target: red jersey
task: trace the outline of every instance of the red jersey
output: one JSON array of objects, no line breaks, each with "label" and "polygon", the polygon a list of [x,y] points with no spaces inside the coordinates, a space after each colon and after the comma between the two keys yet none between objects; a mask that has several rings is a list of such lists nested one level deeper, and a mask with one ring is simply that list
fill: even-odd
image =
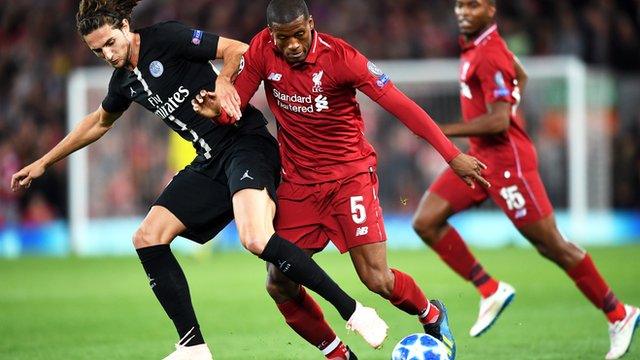
[{"label": "red jersey", "polygon": [[[269,106],[277,121],[283,177],[287,181],[300,184],[311,184],[346,178],[376,167],[376,153],[364,135],[364,124],[356,97],[356,89],[361,91],[395,115],[416,133],[430,141],[448,162],[460,152],[441,132],[425,112],[407,105],[408,98],[402,96],[385,74],[364,56],[344,41],[326,34],[314,31],[310,50],[304,62],[296,64],[289,64],[276,47],[267,28],[252,38],[249,50],[244,54],[242,69],[234,84],[245,107],[263,80]],[[401,113],[408,107],[423,114],[407,114]],[[419,123],[411,123],[417,116]],[[395,95],[383,97],[387,93]]]},{"label": "red jersey", "polygon": [[461,39],[462,50],[460,72],[461,91],[460,95],[463,119],[467,122],[488,113],[487,104],[503,101],[512,104],[512,109],[509,128],[506,132],[495,135],[470,137],[471,148],[470,153],[477,155],[481,160],[494,164],[503,164],[507,166],[517,162],[521,170],[531,170],[537,168],[537,158],[532,142],[525,132],[522,121],[517,115],[517,109],[520,99],[520,91],[517,85],[514,56],[509,50],[494,24],[485,31],[473,41],[467,43]]}]

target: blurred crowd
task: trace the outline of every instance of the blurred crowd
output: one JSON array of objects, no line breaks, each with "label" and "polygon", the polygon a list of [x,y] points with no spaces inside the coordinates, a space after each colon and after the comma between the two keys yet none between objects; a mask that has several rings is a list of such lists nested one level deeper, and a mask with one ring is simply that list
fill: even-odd
[{"label": "blurred crowd", "polygon": [[[66,128],[67,77],[74,68],[102,64],[87,48],[74,29],[78,0],[0,0],[0,222],[38,223],[67,216],[66,162],[53,166],[42,179],[34,183],[28,192],[14,194],[9,191],[9,180],[12,173],[40,156],[65,136]],[[613,144],[613,183],[611,187],[613,206],[640,209],[640,39],[640,0],[498,0],[500,30],[516,55],[577,55],[592,66],[607,69],[616,80],[609,135]],[[307,0],[318,29],[345,38],[372,59],[391,59],[457,57],[459,53],[452,0]],[[267,0],[143,0],[134,11],[133,28],[169,19],[175,19],[221,35],[246,41],[264,26]],[[386,163],[399,167],[417,156],[422,158],[419,163],[429,164],[432,155],[420,152],[420,145],[412,141],[407,131],[376,131],[380,127],[373,123],[367,131],[381,154],[382,185],[392,176],[384,176]],[[142,213],[159,190],[157,186],[148,186],[143,175],[129,180],[131,191],[121,196],[131,200],[125,213]],[[393,191],[393,185],[381,191],[384,206],[393,210],[402,210],[400,197],[418,198],[427,181],[419,166],[406,164],[417,176],[411,192]],[[144,174],[156,151],[139,151],[142,146],[135,146],[136,161],[124,162],[122,174]],[[141,135],[141,140],[131,137],[130,141],[153,148],[165,142],[167,138]],[[145,123],[141,123],[136,133],[144,134]],[[114,175],[113,182],[128,183]],[[124,215],[114,213],[104,210],[104,215]]]}]

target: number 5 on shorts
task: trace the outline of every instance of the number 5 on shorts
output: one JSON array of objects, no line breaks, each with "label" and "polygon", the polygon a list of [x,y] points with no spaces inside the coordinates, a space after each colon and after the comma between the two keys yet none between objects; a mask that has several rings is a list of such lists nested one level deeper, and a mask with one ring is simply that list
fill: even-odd
[{"label": "number 5 on shorts", "polygon": [[351,196],[350,200],[352,219],[355,224],[359,224],[363,223],[366,219],[366,210],[364,205],[362,204],[363,200],[363,196]]}]

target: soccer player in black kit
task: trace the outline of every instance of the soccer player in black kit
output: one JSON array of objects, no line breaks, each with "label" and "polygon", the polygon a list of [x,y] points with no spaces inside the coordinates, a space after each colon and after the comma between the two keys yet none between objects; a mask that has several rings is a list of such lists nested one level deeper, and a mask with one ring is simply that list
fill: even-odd
[{"label": "soccer player in black kit", "polygon": [[[133,31],[130,27],[131,11],[140,0],[81,0],[77,17],[77,28],[87,46],[97,55],[115,68],[109,84],[109,90],[100,107],[86,117],[59,143],[42,157],[13,175],[11,182],[12,189],[28,188],[32,180],[41,176],[49,166],[102,137],[134,100],[161,118],[168,126],[194,145],[198,156],[173,178],[152,206],[133,238],[133,242],[154,293],[175,326],[180,339],[174,352],[165,359],[212,359],[212,354],[203,339],[191,301],[187,281],[169,246],[175,237],[180,235],[200,243],[207,242],[234,218],[244,247],[265,261],[275,264],[291,279],[313,290],[332,303],[347,322],[347,327],[357,332],[370,344],[380,344],[387,334],[387,326],[373,309],[362,306],[340,289],[314,261],[291,242],[281,238],[275,233],[272,224],[276,209],[274,201],[280,168],[277,143],[265,128],[266,120],[258,110],[250,106],[241,115],[239,97],[231,83],[247,45],[174,22],[166,22]],[[223,108],[232,112],[240,119],[236,126],[222,126],[196,114],[190,103],[200,89],[215,90]],[[214,59],[223,59],[224,65],[218,77],[210,63]]]}]

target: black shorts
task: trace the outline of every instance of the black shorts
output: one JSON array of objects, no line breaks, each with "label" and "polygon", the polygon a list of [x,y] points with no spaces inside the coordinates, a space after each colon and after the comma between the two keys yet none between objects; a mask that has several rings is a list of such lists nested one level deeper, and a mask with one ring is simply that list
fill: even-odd
[{"label": "black shorts", "polygon": [[187,230],[179,235],[202,244],[210,240],[233,219],[232,195],[243,189],[266,189],[272,199],[276,202],[276,190],[280,180],[280,164],[277,141],[268,134],[257,134],[239,135],[235,142],[215,158],[208,162],[193,162],[176,174],[153,205],[165,207],[186,226]]}]

